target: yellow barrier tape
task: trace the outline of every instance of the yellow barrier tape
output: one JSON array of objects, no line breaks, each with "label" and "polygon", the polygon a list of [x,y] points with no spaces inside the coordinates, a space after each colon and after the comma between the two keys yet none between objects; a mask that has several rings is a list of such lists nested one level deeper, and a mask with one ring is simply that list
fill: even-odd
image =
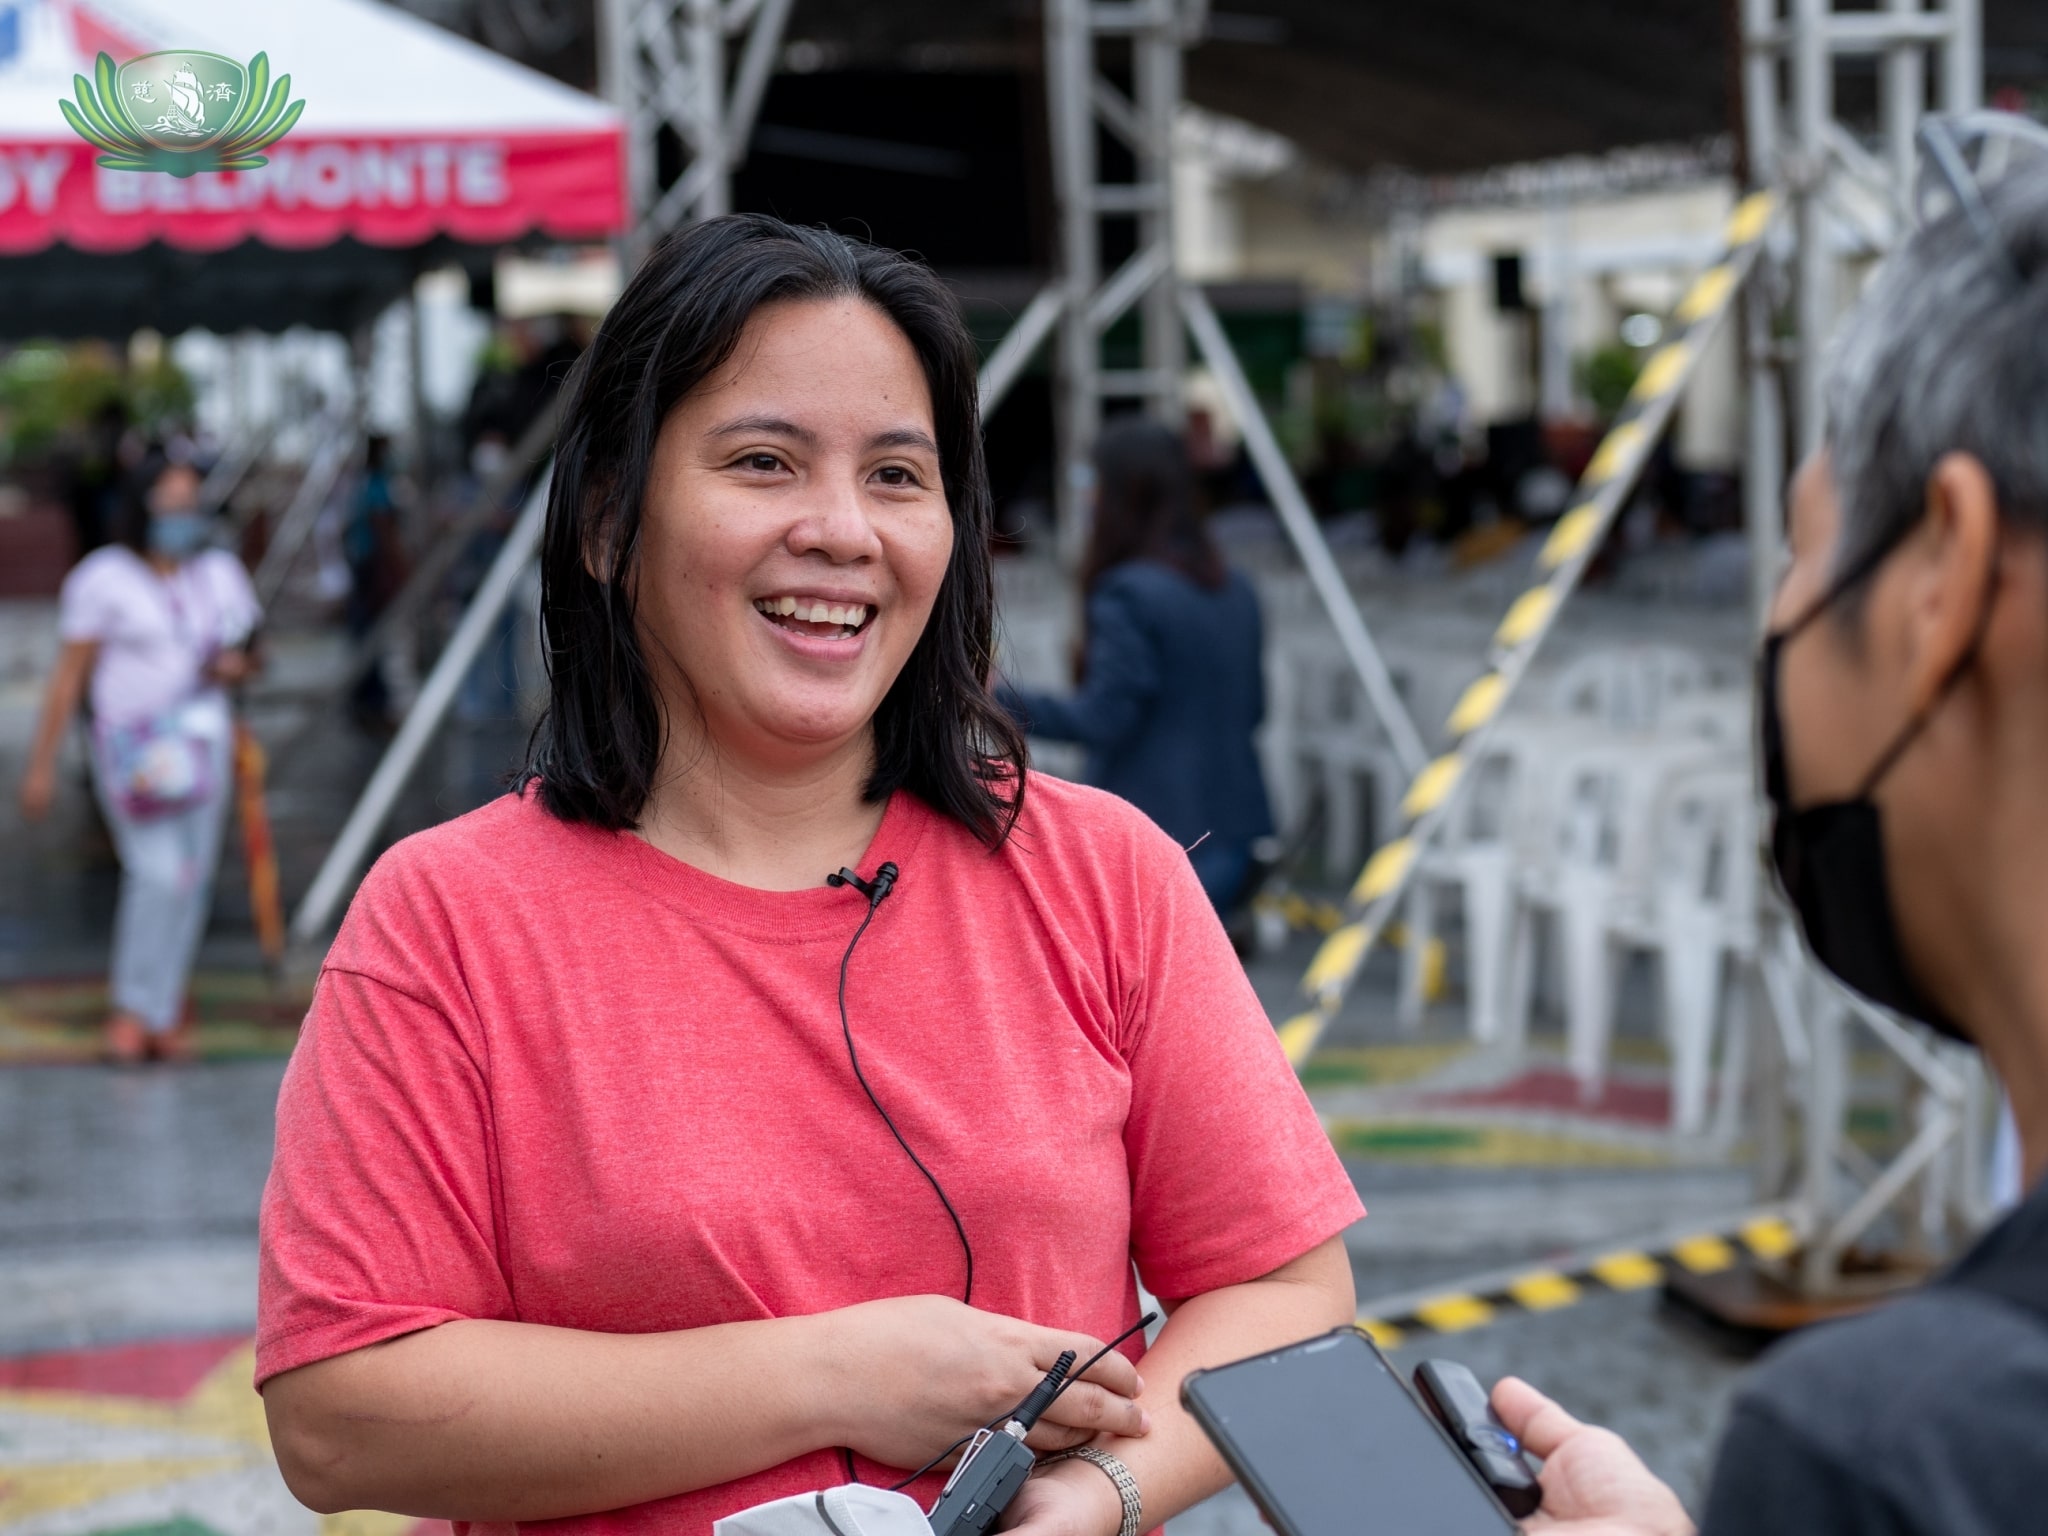
[{"label": "yellow barrier tape", "polygon": [[1303,989],[1311,995],[1320,995],[1333,986],[1340,986],[1349,976],[1363,955],[1370,941],[1370,931],[1364,923],[1355,923],[1335,930],[1324,940],[1303,978]]},{"label": "yellow barrier tape", "polygon": [[1588,485],[1598,484],[1612,478],[1626,465],[1630,458],[1645,446],[1645,430],[1640,421],[1631,420],[1618,423],[1602,441],[1584,472],[1582,483]]},{"label": "yellow barrier tape", "polygon": [[1575,1281],[1553,1271],[1538,1271],[1522,1277],[1509,1286],[1508,1293],[1518,1303],[1531,1312],[1549,1311],[1572,1305],[1581,1298],[1582,1289]]},{"label": "yellow barrier tape", "polygon": [[1517,598],[1504,617],[1494,635],[1494,643],[1501,648],[1513,648],[1528,638],[1547,620],[1557,603],[1556,593],[1547,586],[1530,589]]},{"label": "yellow barrier tape", "polygon": [[1385,1352],[1399,1348],[1405,1339],[1404,1331],[1375,1319],[1362,1317],[1356,1319],[1356,1326],[1368,1335],[1377,1346]]},{"label": "yellow barrier tape", "polygon": [[1675,386],[1692,358],[1692,349],[1681,341],[1666,345],[1653,354],[1641,371],[1631,391],[1631,398],[1640,403],[1659,397]]},{"label": "yellow barrier tape", "polygon": [[1466,1294],[1450,1294],[1426,1301],[1416,1307],[1415,1316],[1436,1332],[1452,1333],[1470,1330],[1492,1321],[1496,1309],[1477,1297]]},{"label": "yellow barrier tape", "polygon": [[1442,938],[1430,938],[1423,947],[1420,960],[1420,985],[1424,1001],[1433,1003],[1442,1000],[1448,989],[1448,948]]},{"label": "yellow barrier tape", "polygon": [[1721,308],[1732,292],[1736,282],[1736,275],[1732,266],[1724,262],[1702,273],[1675,309],[1674,318],[1688,327]]},{"label": "yellow barrier tape", "polygon": [[1724,239],[1729,246],[1746,245],[1762,234],[1775,208],[1776,197],[1768,191],[1759,191],[1743,199],[1732,212],[1724,229]]},{"label": "yellow barrier tape", "polygon": [[1597,504],[1589,503],[1575,507],[1562,516],[1552,530],[1539,555],[1539,568],[1550,571],[1581,553],[1600,530],[1601,510]]},{"label": "yellow barrier tape", "polygon": [[[1703,343],[1705,325],[1716,321],[1757,256],[1756,246],[1778,206],[1768,193],[1746,198],[1732,213],[1726,229],[1731,248],[1693,283],[1673,313],[1681,325],[1702,327],[1702,335],[1677,338],[1650,357],[1631,394],[1639,412],[1607,432],[1584,471],[1577,491],[1582,498],[1553,529],[1538,560],[1552,580],[1517,597],[1494,634],[1495,649],[1516,653],[1466,686],[1447,722],[1448,731],[1462,739],[1496,718],[1526,660],[1518,648],[1534,644],[1583,573],[1569,564],[1591,547],[1618,507],[1620,497],[1600,490],[1636,472],[1651,443],[1651,431],[1668,423],[1670,407]],[[1319,1008],[1285,1024],[1290,1059],[1300,1063],[1312,1052],[1378,933],[1362,920],[1331,931],[1310,965],[1302,983]],[[1396,896],[1413,871],[1419,851],[1411,832],[1375,851],[1352,890],[1350,900],[1361,907]],[[1462,772],[1459,754],[1428,764],[1408,788],[1403,809],[1410,822],[1441,806],[1455,790]],[[1652,1260],[1636,1256],[1648,1269],[1651,1283],[1663,1273]],[[1425,950],[1425,968],[1439,961]],[[1621,1263],[1625,1256],[1610,1256],[1610,1268]]]},{"label": "yellow barrier tape", "polygon": [[1741,1227],[1740,1235],[1747,1246],[1760,1258],[1773,1259],[1785,1257],[1798,1247],[1798,1233],[1784,1218],[1763,1218]]},{"label": "yellow barrier tape", "polygon": [[1612,1289],[1623,1291],[1642,1289],[1659,1283],[1663,1277],[1662,1267],[1646,1253],[1625,1251],[1607,1255],[1590,1266],[1591,1273]]},{"label": "yellow barrier tape", "polygon": [[1281,1047],[1290,1064],[1298,1065],[1307,1055],[1321,1029],[1322,1021],[1320,1014],[1312,1011],[1294,1016],[1280,1026],[1277,1033]]},{"label": "yellow barrier tape", "polygon": [[1423,768],[1409,786],[1401,803],[1402,814],[1411,819],[1418,818],[1440,805],[1457,783],[1463,768],[1463,758],[1454,752],[1437,758]]},{"label": "yellow barrier tape", "polygon": [[1671,1252],[1674,1258],[1692,1272],[1703,1275],[1718,1273],[1732,1267],[1737,1262],[1737,1255],[1733,1247],[1722,1237],[1711,1234],[1702,1234],[1675,1244]]},{"label": "yellow barrier tape", "polygon": [[1402,837],[1384,845],[1371,856],[1352,889],[1352,899],[1362,905],[1370,902],[1405,879],[1417,853],[1417,848],[1412,838]]},{"label": "yellow barrier tape", "polygon": [[1468,734],[1491,719],[1505,698],[1507,687],[1506,678],[1497,672],[1488,672],[1472,682],[1460,697],[1446,723],[1446,729],[1455,735],[1462,736]]}]

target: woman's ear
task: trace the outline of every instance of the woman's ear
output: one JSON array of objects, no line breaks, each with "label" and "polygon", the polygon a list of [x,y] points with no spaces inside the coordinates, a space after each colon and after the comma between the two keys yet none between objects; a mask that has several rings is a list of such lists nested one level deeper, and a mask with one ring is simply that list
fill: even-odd
[{"label": "woman's ear", "polygon": [[1915,713],[1931,706],[1981,637],[1997,594],[1995,575],[2001,533],[1996,490],[1988,469],[1972,454],[1952,451],[1938,460],[1927,480],[1922,532],[1920,569],[1908,590],[1907,645],[1909,698]]}]

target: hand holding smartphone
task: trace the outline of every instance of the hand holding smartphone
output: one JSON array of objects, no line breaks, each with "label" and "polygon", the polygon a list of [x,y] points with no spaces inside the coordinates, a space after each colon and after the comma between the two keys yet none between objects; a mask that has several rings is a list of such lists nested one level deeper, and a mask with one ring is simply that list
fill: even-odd
[{"label": "hand holding smartphone", "polygon": [[[1279,1536],[1513,1536],[1515,1515],[1531,1513],[1541,1498],[1534,1477],[1513,1438],[1493,1420],[1482,1389],[1466,1370],[1449,1362],[1428,1362],[1417,1374],[1440,1422],[1363,1333],[1349,1328],[1184,1378],[1180,1396]],[[1488,1472],[1482,1476],[1469,1449],[1482,1454]]]}]

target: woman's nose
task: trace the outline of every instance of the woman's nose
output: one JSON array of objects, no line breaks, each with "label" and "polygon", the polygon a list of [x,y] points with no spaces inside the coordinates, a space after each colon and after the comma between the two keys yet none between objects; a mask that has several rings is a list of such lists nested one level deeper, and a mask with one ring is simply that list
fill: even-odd
[{"label": "woman's nose", "polygon": [[791,528],[787,541],[793,554],[820,553],[840,564],[878,555],[881,546],[865,500],[858,485],[820,484]]}]

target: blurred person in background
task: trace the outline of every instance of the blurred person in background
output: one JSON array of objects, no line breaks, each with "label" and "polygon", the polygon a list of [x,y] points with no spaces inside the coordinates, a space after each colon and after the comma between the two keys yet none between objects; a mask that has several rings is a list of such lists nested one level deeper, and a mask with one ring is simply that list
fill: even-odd
[{"label": "blurred person in background", "polygon": [[[1831,357],[1826,443],[1794,479],[1789,563],[1771,610],[1758,670],[1763,781],[1773,809],[1772,860],[1817,961],[1871,1000],[1984,1051],[2011,1098],[2029,1195],[1937,1281],[1866,1316],[1809,1330],[1776,1349],[1733,1401],[1700,1528],[1709,1536],[2014,1536],[2041,1531],[2048,1472],[2048,917],[2048,489],[2048,134],[1984,113],[1926,129],[1958,209],[1924,227],[1886,261]],[[1689,1514],[1616,1435],[1586,1425],[1512,1377],[1493,1397],[1506,1426],[1543,1458],[1544,1513],[1529,1524],[1549,1536],[1692,1536]],[[1966,153],[2002,138],[2000,158],[2033,162],[1981,191],[1968,180]]]},{"label": "blurred person in background", "polygon": [[1131,417],[1108,422],[1096,443],[1093,533],[1080,577],[1086,616],[1075,693],[1060,696],[1003,684],[997,697],[1028,734],[1087,747],[1087,781],[1135,804],[1185,849],[1214,907],[1227,914],[1246,897],[1254,863],[1253,844],[1274,831],[1271,811],[1252,737],[1265,708],[1260,607],[1250,579],[1226,565],[1206,525],[1188,452],[1179,435],[1150,419]]},{"label": "blurred person in background", "polygon": [[[405,580],[405,560],[399,524],[399,502],[390,466],[390,441],[384,434],[371,434],[366,441],[364,466],[343,532],[342,547],[351,580],[345,606],[348,635],[358,643],[366,638]],[[351,714],[359,726],[379,730],[390,728],[390,695],[382,655],[374,657],[350,695]]]},{"label": "blurred person in background", "polygon": [[59,597],[60,648],[20,792],[21,809],[30,821],[44,817],[54,800],[58,749],[83,700],[90,705],[92,778],[122,866],[111,963],[111,1013],[105,1027],[106,1053],[120,1062],[188,1054],[191,1043],[186,987],[208,913],[230,793],[231,712],[226,689],[244,681],[253,670],[250,643],[261,614],[247,573],[235,556],[211,546],[212,521],[199,507],[200,477],[194,468],[156,454],[145,460],[115,519],[115,541],[87,555],[67,576]]}]

